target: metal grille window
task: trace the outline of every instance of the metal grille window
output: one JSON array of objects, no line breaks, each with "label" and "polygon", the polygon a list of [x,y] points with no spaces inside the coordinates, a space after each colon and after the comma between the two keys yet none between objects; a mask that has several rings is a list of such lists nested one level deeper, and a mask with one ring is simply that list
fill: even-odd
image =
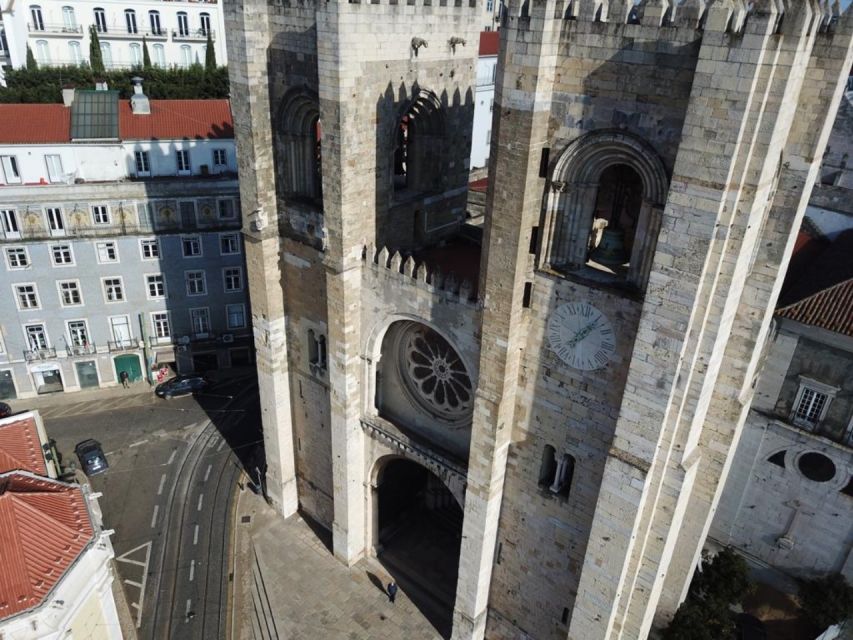
[{"label": "metal grille window", "polygon": [[83,304],[79,283],[77,281],[62,281],[58,283],[61,302],[63,306],[74,306]]},{"label": "metal grille window", "polygon": [[187,174],[191,172],[189,154],[188,150],[177,150],[176,153],[177,166],[177,170],[179,174]]},{"label": "metal grille window", "polygon": [[828,399],[828,395],[807,387],[803,387],[801,395],[795,411],[794,421],[809,425],[816,425],[821,418]]},{"label": "metal grille window", "polygon": [[150,175],[150,162],[149,153],[146,151],[135,151],[135,162],[137,175],[142,176]]},{"label": "metal grille window", "polygon": [[20,309],[39,309],[39,302],[37,292],[36,285],[32,284],[26,284],[22,285],[16,285],[15,288]]},{"label": "metal grille window", "polygon": [[140,246],[143,259],[147,260],[159,258],[160,253],[159,250],[159,244],[157,239],[142,239],[140,242]]},{"label": "metal grille window", "polygon": [[96,224],[109,224],[110,221],[109,208],[107,205],[93,205],[92,210],[93,222]]},{"label": "metal grille window", "polygon": [[100,242],[96,243],[96,250],[98,262],[105,263],[117,262],[118,260],[117,246],[115,242],[110,241],[108,242]]},{"label": "metal grille window", "polygon": [[155,312],[151,315],[154,334],[158,339],[169,338],[171,335],[169,319],[169,315],[168,312]]},{"label": "metal grille window", "polygon": [[7,261],[10,269],[19,269],[28,267],[30,263],[26,248],[24,247],[12,247],[6,249]]},{"label": "metal grille window", "polygon": [[239,267],[231,267],[223,269],[224,289],[227,292],[233,292],[242,290],[242,269]]},{"label": "metal grille window", "polygon": [[206,286],[205,271],[189,271],[185,273],[186,283],[187,295],[206,295]]},{"label": "metal grille window", "polygon": [[227,327],[231,329],[245,328],[245,308],[243,304],[231,304],[226,305]]},{"label": "metal grille window", "polygon": [[182,248],[184,257],[194,257],[201,256],[201,244],[198,236],[190,236],[182,239]]},{"label": "metal grille window", "polygon": [[103,281],[106,302],[119,302],[124,301],[124,296],[122,280],[121,278],[105,278]]},{"label": "metal grille window", "polygon": [[165,287],[165,282],[163,274],[150,274],[146,276],[146,281],[148,292],[148,298],[162,298],[166,296]]},{"label": "metal grille window", "polygon": [[239,254],[240,250],[239,239],[239,235],[235,233],[223,234],[220,237],[220,251],[221,255],[228,255]]},{"label": "metal grille window", "polygon": [[51,253],[54,265],[58,266],[67,265],[73,265],[74,261],[71,246],[70,244],[58,244],[56,245],[52,245],[51,249]]}]

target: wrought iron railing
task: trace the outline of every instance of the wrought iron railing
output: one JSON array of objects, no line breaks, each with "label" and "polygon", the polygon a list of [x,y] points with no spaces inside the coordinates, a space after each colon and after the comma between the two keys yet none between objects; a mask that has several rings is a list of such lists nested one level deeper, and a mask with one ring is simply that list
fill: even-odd
[{"label": "wrought iron railing", "polygon": [[31,361],[50,359],[56,357],[56,348],[38,348],[40,349],[24,350],[24,357],[27,362],[33,362]]},{"label": "wrought iron railing", "polygon": [[132,338],[118,341],[108,341],[108,348],[110,352],[136,350],[139,344],[138,340]]}]

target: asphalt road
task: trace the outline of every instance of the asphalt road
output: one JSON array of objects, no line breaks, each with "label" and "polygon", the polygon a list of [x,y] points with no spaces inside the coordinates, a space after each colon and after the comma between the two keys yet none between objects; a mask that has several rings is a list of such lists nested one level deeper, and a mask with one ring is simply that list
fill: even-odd
[{"label": "asphalt road", "polygon": [[55,439],[65,466],[73,459],[74,444],[91,436],[101,442],[110,466],[106,473],[91,478],[93,489],[103,494],[100,500],[105,527],[116,530],[112,538],[120,576],[141,639],[184,638],[212,639],[225,637],[230,569],[229,551],[232,502],[242,466],[239,457],[250,460],[261,438],[257,389],[253,379],[242,378],[217,384],[203,395],[163,401],[153,397],[144,405],[99,412],[95,402],[90,413],[45,420],[46,431]]}]

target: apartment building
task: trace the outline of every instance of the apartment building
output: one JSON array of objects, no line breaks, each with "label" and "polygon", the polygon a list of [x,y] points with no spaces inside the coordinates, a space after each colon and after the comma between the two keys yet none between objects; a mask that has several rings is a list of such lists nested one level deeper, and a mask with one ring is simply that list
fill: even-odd
[{"label": "apartment building", "polygon": [[116,385],[123,370],[136,382],[167,364],[179,371],[202,370],[248,363],[252,360],[232,123],[228,100],[148,100],[138,83],[132,101],[121,101],[116,91],[66,91],[65,105],[0,105],[0,240],[4,305],[0,306],[0,398],[28,397],[41,393]]},{"label": "apartment building", "polygon": [[112,0],[39,0],[24,3],[6,2],[2,9],[2,26],[0,32],[0,64],[19,68],[26,65],[26,49],[30,48],[37,62],[44,66],[79,65],[90,61],[90,25],[95,27],[105,67],[109,69],[129,68],[143,65],[143,37],[153,65],[163,67],[187,67],[195,63],[204,63],[208,33],[215,48],[217,63],[226,63],[226,52],[222,6],[216,0],[199,2],[154,0],[127,2]]}]

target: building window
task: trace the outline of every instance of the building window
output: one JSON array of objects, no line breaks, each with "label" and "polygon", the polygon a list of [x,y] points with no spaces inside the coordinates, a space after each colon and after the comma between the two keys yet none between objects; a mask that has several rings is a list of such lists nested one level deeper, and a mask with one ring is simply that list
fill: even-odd
[{"label": "building window", "polygon": [[152,312],[151,317],[154,336],[159,339],[163,339],[170,338],[171,332],[168,312]]},{"label": "building window", "polygon": [[445,147],[445,118],[440,100],[433,92],[419,91],[406,112],[397,123],[393,152],[393,186],[395,190],[432,191],[438,187],[442,176],[443,154],[440,150]]},{"label": "building window", "polygon": [[91,207],[92,211],[92,216],[94,224],[109,224],[110,222],[109,207],[106,205],[94,205]]},{"label": "building window", "polygon": [[30,8],[31,22],[30,26],[32,31],[45,31],[43,16],[41,7],[37,5],[31,5]]},{"label": "building window", "polygon": [[96,242],[96,253],[98,262],[102,264],[107,263],[113,263],[119,261],[116,242],[112,241]]},{"label": "building window", "polygon": [[191,171],[189,154],[188,150],[176,150],[177,171],[179,175],[188,175]]},{"label": "building window", "polygon": [[49,207],[45,209],[46,213],[50,234],[54,236],[61,236],[65,235],[64,217],[61,207]]},{"label": "building window", "polygon": [[61,281],[57,283],[59,288],[60,295],[60,299],[62,306],[77,306],[83,304],[82,297],[80,290],[79,281],[73,280],[71,281]]},{"label": "building window", "polygon": [[288,160],[288,170],[283,173],[285,191],[289,197],[299,200],[307,200],[318,206],[322,204],[322,130],[319,119],[319,107],[317,95],[305,90],[295,90],[288,93],[282,106],[279,126],[281,135],[280,139],[285,156]]},{"label": "building window", "polygon": [[42,64],[49,64],[50,60],[50,55],[48,42],[45,40],[37,40],[36,43],[36,53],[35,53],[37,61]]},{"label": "building window", "polygon": [[839,389],[801,376],[800,385],[795,400],[791,417],[793,423],[808,430],[812,430],[818,426],[825,416],[831,402]]},{"label": "building window", "polygon": [[327,367],[326,336],[316,333],[313,329],[308,329],[308,359],[312,369],[317,368],[325,370]]},{"label": "building window", "polygon": [[227,292],[237,292],[242,290],[242,271],[241,267],[230,267],[223,269],[224,291]]},{"label": "building window", "polygon": [[149,18],[151,31],[152,35],[163,35],[161,24],[159,11],[153,10],[149,12]]},{"label": "building window", "polygon": [[75,65],[79,65],[83,63],[83,58],[81,50],[80,43],[76,41],[72,41],[68,43],[69,45],[69,50],[71,62]]},{"label": "building window", "polygon": [[234,255],[240,253],[240,245],[239,234],[236,233],[220,234],[220,255]]},{"label": "building window", "polygon": [[112,277],[108,278],[104,278],[103,283],[105,298],[106,302],[111,303],[124,301],[124,296],[122,278],[120,277]]},{"label": "building window", "polygon": [[15,286],[16,297],[19,309],[24,310],[36,309],[40,308],[36,285],[34,284],[20,284]]},{"label": "building window", "polygon": [[70,345],[74,347],[87,347],[90,343],[86,322],[82,320],[76,320],[67,322],[69,339]]},{"label": "building window", "polygon": [[206,308],[195,308],[189,310],[192,330],[195,335],[201,334],[206,336],[210,330],[210,325],[209,310]]},{"label": "building window", "polygon": [[227,329],[236,329],[245,328],[246,324],[245,311],[245,306],[242,304],[227,304],[226,309]]},{"label": "building window", "polygon": [[539,486],[558,496],[568,497],[572,482],[576,460],[569,454],[563,454],[558,458],[555,448],[549,444],[544,446],[539,476]]},{"label": "building window", "polygon": [[54,266],[66,266],[74,264],[74,259],[72,249],[70,244],[58,244],[56,245],[52,245],[50,249]]},{"label": "building window", "polygon": [[24,325],[25,334],[27,339],[27,343],[30,349],[35,351],[47,349],[49,344],[45,328],[43,324]]},{"label": "building window", "polygon": [[12,209],[0,210],[0,227],[1,228],[6,239],[20,238],[20,233],[16,211]]},{"label": "building window", "polygon": [[160,254],[159,247],[159,243],[157,239],[140,239],[140,246],[141,254],[143,260],[150,260],[159,258]]},{"label": "building window", "polygon": [[133,9],[125,9],[125,16],[127,31],[130,34],[137,34],[138,30],[137,27],[136,14]]},{"label": "building window", "polygon": [[184,257],[198,257],[202,255],[201,243],[199,236],[189,236],[182,238],[182,249]]},{"label": "building window", "polygon": [[111,69],[113,65],[112,64],[112,52],[110,43],[100,43],[100,46],[102,57],[103,62],[106,69]]},{"label": "building window", "polygon": [[157,66],[162,68],[166,66],[165,49],[164,45],[160,44],[155,44],[153,47],[153,63]]},{"label": "building window", "polygon": [[207,36],[211,32],[210,25],[210,15],[207,13],[202,13],[199,15],[200,21],[200,35]]},{"label": "building window", "polygon": [[193,296],[206,295],[206,281],[205,272],[202,270],[198,270],[194,271],[187,271],[185,274],[185,278],[187,295]]},{"label": "building window", "polygon": [[94,14],[95,26],[98,33],[107,33],[107,25],[105,13],[105,9],[98,7],[93,10]]},{"label": "building window", "polygon": [[233,200],[218,200],[218,215],[220,219],[227,220],[233,220],[236,216]]},{"label": "building window", "polygon": [[213,163],[214,167],[218,168],[222,168],[227,166],[227,157],[225,149],[213,149]]},{"label": "building window", "polygon": [[180,11],[177,14],[178,36],[184,36],[184,37],[189,35],[188,17],[186,12]]},{"label": "building window", "polygon": [[146,151],[136,151],[135,156],[136,176],[150,176],[150,162],[149,153]]},{"label": "building window", "polygon": [[165,280],[163,274],[148,274],[146,277],[146,282],[149,299],[160,298],[164,298],[166,295]]},{"label": "building window", "polygon": [[30,262],[27,250],[25,247],[11,247],[6,249],[6,256],[9,269],[23,269],[29,266]]},{"label": "building window", "polygon": [[0,157],[0,163],[2,166],[6,183],[9,184],[20,183],[21,179],[16,156],[5,155]]},{"label": "building window", "polygon": [[62,6],[63,26],[63,30],[67,32],[76,33],[77,31],[77,26],[74,8],[70,6]]},{"label": "building window", "polygon": [[136,43],[130,43],[130,59],[132,67],[137,67],[142,65],[143,61],[142,46]]},{"label": "building window", "polygon": [[192,56],[191,47],[188,45],[182,45],[180,48],[180,54],[181,58],[180,63],[182,67],[187,68],[192,65]]}]

